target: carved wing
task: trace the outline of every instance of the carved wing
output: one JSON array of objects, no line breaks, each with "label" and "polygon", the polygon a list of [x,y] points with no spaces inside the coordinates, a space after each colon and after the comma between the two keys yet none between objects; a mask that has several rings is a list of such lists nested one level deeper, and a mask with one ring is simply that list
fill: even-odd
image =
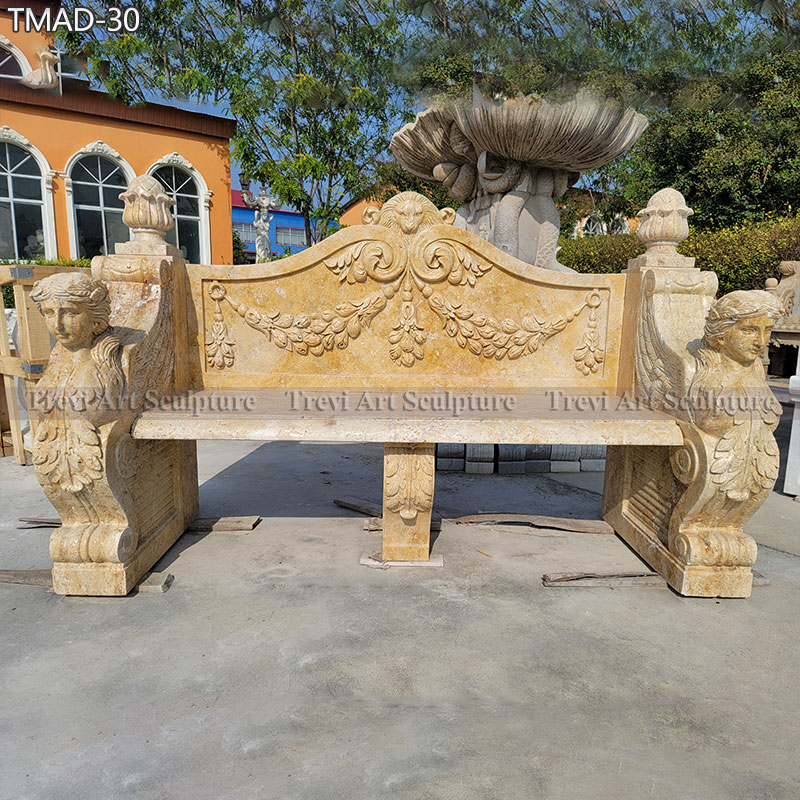
[{"label": "carved wing", "polygon": [[174,334],[172,327],[172,308],[171,293],[168,287],[162,287],[161,291],[164,292],[156,321],[148,334],[142,342],[135,346],[131,358],[131,366],[128,381],[129,388],[140,398],[147,396],[148,391],[161,395],[168,390],[172,382],[174,354],[173,350]]},{"label": "carved wing", "polygon": [[635,356],[636,376],[638,385],[646,394],[654,408],[662,408],[666,397],[678,393],[681,389],[681,367],[679,359],[673,351],[665,345],[656,327],[651,297],[644,293],[640,309],[639,332],[637,339]]},{"label": "carved wing", "polygon": [[92,487],[103,475],[103,455],[100,435],[96,426],[85,418],[79,417],[66,420],[46,419],[42,420],[37,427],[33,450],[33,459],[39,475],[62,490],[73,494]]}]

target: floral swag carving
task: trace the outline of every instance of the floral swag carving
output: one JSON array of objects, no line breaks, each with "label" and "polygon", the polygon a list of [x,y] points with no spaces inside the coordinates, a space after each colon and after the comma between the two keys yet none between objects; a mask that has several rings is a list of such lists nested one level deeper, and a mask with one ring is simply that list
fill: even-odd
[{"label": "floral swag carving", "polygon": [[[418,292],[441,322],[443,330],[462,348],[479,357],[512,360],[536,352],[541,344],[565,329],[586,309],[590,309],[586,330],[573,355],[576,368],[586,376],[599,370],[606,356],[598,330],[598,309],[604,301],[599,290],[588,290],[582,302],[566,313],[541,318],[531,313],[518,322],[512,319],[499,320],[450,300],[433,286],[444,285],[473,287],[493,266],[482,262],[461,243],[448,237],[445,225],[451,225],[456,215],[452,209],[438,210],[429,200],[413,192],[402,193],[389,200],[382,208],[368,207],[363,214],[363,224],[377,226],[376,239],[354,243],[323,263],[341,281],[352,285],[369,281],[382,285],[356,302],[346,302],[329,309],[296,315],[276,310],[265,311],[237,301],[219,281],[212,284],[208,292],[214,303],[214,318],[206,348],[207,366],[212,369],[228,369],[235,363],[234,343],[224,319],[222,304],[225,300],[250,327],[261,332],[277,347],[299,354],[319,356],[330,350],[347,348],[397,294],[400,298],[399,316],[388,337],[390,359],[407,368],[422,360],[428,332],[419,324],[413,299]],[[387,241],[379,238],[381,227],[388,229]]]}]

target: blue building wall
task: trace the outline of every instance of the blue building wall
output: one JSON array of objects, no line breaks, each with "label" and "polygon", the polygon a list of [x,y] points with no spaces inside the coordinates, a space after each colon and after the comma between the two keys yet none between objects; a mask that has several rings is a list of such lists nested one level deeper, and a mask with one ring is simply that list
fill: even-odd
[{"label": "blue building wall", "polygon": [[[273,218],[270,223],[270,238],[273,255],[283,255],[287,250],[292,254],[305,249],[306,245],[302,244],[279,244],[279,229],[290,229],[294,232],[290,236],[304,238],[305,231],[303,216],[296,212],[281,210],[271,211]],[[253,233],[250,237],[251,241],[247,241],[246,237],[237,227],[237,223],[252,226],[254,222],[255,210],[244,208],[234,205],[232,209],[232,222],[234,226],[234,230],[238,230],[244,245],[246,253],[254,258],[256,253]]]}]

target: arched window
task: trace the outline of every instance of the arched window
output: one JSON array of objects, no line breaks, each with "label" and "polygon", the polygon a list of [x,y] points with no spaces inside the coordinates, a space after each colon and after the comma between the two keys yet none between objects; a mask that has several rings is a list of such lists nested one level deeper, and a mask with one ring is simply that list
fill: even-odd
[{"label": "arched window", "polygon": [[78,257],[85,258],[113,253],[114,244],[130,240],[129,231],[122,221],[124,203],[118,197],[127,187],[127,181],[121,167],[109,158],[96,155],[85,155],[77,160],[70,169],[77,241]]},{"label": "arched window", "polygon": [[608,232],[606,223],[598,216],[589,216],[585,221],[583,225],[583,236],[595,236],[604,235]]},{"label": "arched window", "polygon": [[20,78],[23,74],[22,67],[9,49],[0,44],[0,78]]},{"label": "arched window", "polygon": [[41,170],[31,154],[21,147],[7,142],[0,142],[0,258],[34,260],[45,256],[45,236],[43,220],[44,209]]},{"label": "arched window", "polygon": [[183,252],[185,260],[191,263],[201,263],[200,222],[200,200],[197,185],[193,177],[186,170],[173,166],[163,166],[154,170],[153,175],[164,187],[166,192],[175,200],[172,210],[175,221],[175,227],[167,233],[167,240]]}]

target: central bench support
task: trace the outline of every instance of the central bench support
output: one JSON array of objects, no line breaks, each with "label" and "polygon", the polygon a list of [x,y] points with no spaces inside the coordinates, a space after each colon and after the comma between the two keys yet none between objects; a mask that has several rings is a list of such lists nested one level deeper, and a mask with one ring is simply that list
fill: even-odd
[{"label": "central bench support", "polygon": [[430,553],[430,530],[434,490],[435,460],[435,444],[409,444],[391,443],[384,446],[383,524],[382,561],[428,561]]}]

